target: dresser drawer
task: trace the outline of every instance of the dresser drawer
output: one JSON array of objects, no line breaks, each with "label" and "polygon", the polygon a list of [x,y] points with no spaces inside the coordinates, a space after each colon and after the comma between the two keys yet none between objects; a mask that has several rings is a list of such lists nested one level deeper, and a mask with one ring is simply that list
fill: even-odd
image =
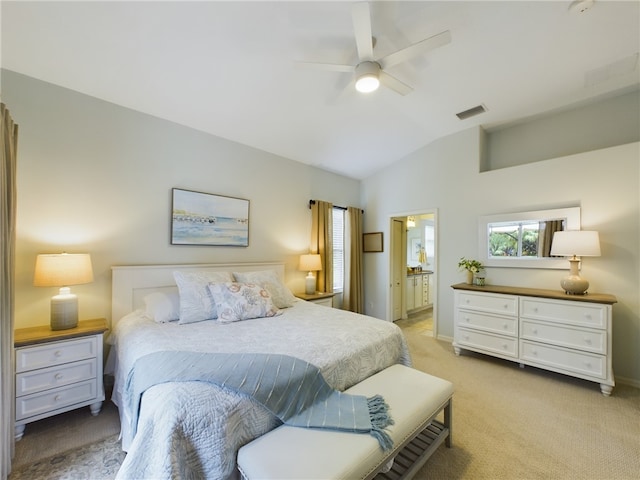
[{"label": "dresser drawer", "polygon": [[97,355],[97,341],[95,336],[77,339],[50,343],[20,348],[16,349],[16,372],[18,373],[40,368],[72,362],[90,358],[95,358]]},{"label": "dresser drawer", "polygon": [[518,357],[518,342],[517,338],[498,335],[463,328],[459,328],[458,332],[459,336],[457,343],[461,345],[492,352],[511,357]]},{"label": "dresser drawer", "polygon": [[97,374],[97,359],[94,358],[69,364],[20,373],[16,375],[16,396],[21,396],[47,390],[58,387],[96,378]]},{"label": "dresser drawer", "polygon": [[557,324],[549,324],[522,319],[520,329],[520,338],[529,340],[538,341],[600,354],[607,354],[607,334],[605,330],[586,329],[575,327],[562,326]]},{"label": "dresser drawer", "polygon": [[595,328],[606,329],[608,316],[606,305],[590,303],[551,300],[529,297],[520,297],[520,316],[527,318],[559,323],[586,326]]},{"label": "dresser drawer", "polygon": [[459,295],[459,307],[483,312],[517,316],[518,312],[518,302],[517,297],[508,295],[494,294],[487,294],[485,293],[477,294],[469,292],[461,292]]},{"label": "dresser drawer", "polygon": [[584,375],[601,379],[607,379],[606,368],[606,356],[602,356],[548,345],[539,344],[521,340],[520,345],[521,356],[520,358],[530,364],[536,364],[549,369],[557,371],[575,373],[579,375]]},{"label": "dresser drawer", "polygon": [[90,380],[59,388],[16,398],[16,419],[17,421],[40,414],[69,406],[77,403],[86,402],[97,398],[97,383],[96,379]]},{"label": "dresser drawer", "polygon": [[494,315],[465,310],[460,310],[458,316],[459,326],[463,328],[470,328],[477,329],[513,336],[517,336],[518,332],[518,323],[516,317],[511,317]]}]

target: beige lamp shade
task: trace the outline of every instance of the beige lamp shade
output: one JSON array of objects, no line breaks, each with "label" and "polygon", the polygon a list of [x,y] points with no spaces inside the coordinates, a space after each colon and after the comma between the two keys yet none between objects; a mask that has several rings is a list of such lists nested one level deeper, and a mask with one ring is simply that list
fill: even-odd
[{"label": "beige lamp shade", "polygon": [[600,249],[599,236],[597,231],[559,231],[554,233],[550,255],[555,256],[568,256],[570,264],[570,274],[561,280],[561,285],[567,294],[580,295],[586,294],[590,283],[579,275],[579,267],[580,259],[577,257],[590,256],[600,256]]},{"label": "beige lamp shade", "polygon": [[599,236],[597,231],[559,231],[554,233],[550,255],[555,256],[601,256],[600,248]]},{"label": "beige lamp shade", "polygon": [[309,271],[309,272],[322,270],[321,260],[321,256],[318,254],[306,254],[300,256],[299,266],[299,270],[304,271]]},{"label": "beige lamp shade", "polygon": [[58,295],[53,296],[51,300],[51,317],[50,322],[52,330],[62,330],[76,327],[78,322],[78,307],[77,296],[71,293],[69,285],[85,284],[94,281],[90,254],[63,254],[42,254],[37,256],[34,277],[34,286],[49,287],[61,287]]},{"label": "beige lamp shade", "polygon": [[94,281],[90,254],[71,254],[63,253],[61,254],[41,254],[37,256],[36,261],[34,280],[34,286],[40,286],[44,287],[51,286],[65,286],[90,283]]},{"label": "beige lamp shade", "polygon": [[322,270],[321,257],[319,254],[306,254],[300,256],[299,266],[299,270],[308,271],[308,274],[305,279],[305,293],[310,295],[316,293],[316,278],[312,272]]}]

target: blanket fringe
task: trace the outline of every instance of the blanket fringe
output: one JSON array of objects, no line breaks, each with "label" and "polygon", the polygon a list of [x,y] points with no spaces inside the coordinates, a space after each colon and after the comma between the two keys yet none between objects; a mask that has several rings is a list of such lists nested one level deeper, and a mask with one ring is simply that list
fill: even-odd
[{"label": "blanket fringe", "polygon": [[395,424],[388,412],[389,408],[381,395],[376,395],[367,399],[372,427],[370,434],[377,439],[382,449],[386,451],[393,449],[393,441],[388,433],[384,429],[390,425]]}]

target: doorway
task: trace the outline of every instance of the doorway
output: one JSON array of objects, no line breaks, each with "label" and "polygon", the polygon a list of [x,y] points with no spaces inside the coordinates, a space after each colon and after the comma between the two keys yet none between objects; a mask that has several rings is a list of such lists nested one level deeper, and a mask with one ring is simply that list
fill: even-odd
[{"label": "doorway", "polygon": [[437,250],[436,246],[437,232],[437,212],[433,210],[417,213],[397,214],[390,218],[391,276],[390,283],[391,287],[390,318],[396,323],[406,329],[428,336],[437,336]]}]

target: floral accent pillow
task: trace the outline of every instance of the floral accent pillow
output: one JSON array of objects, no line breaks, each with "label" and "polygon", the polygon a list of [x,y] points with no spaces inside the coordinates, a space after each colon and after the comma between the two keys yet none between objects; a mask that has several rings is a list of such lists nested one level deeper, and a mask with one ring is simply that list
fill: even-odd
[{"label": "floral accent pillow", "polygon": [[267,290],[271,295],[272,301],[277,308],[284,308],[291,307],[296,300],[295,296],[291,292],[281,280],[276,271],[272,270],[266,270],[262,271],[242,272],[234,272],[233,275],[236,282],[258,284]]},{"label": "floral accent pillow", "polygon": [[209,284],[208,288],[214,300],[218,314],[218,322],[223,323],[227,323],[256,318],[271,317],[278,315],[282,313],[279,309],[275,307],[272,301],[270,293],[260,285],[249,283],[226,282],[224,283],[213,283]]},{"label": "floral accent pillow", "polygon": [[217,314],[216,307],[210,292],[207,287],[211,282],[232,282],[233,278],[230,272],[209,271],[198,271],[192,272],[174,271],[174,278],[179,289],[180,303],[180,313],[179,324],[184,324],[193,323],[205,320],[217,318]]}]

